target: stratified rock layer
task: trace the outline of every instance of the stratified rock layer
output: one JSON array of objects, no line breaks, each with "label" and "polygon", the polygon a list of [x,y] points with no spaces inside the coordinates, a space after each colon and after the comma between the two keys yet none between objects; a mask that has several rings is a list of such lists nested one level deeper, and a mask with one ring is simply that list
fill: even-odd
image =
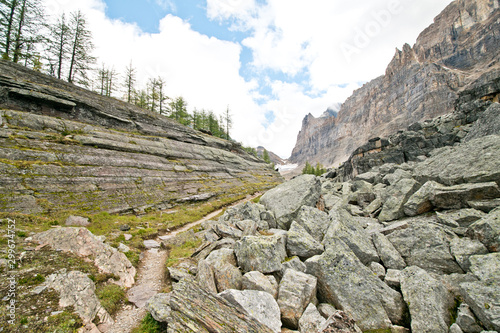
[{"label": "stratified rock layer", "polygon": [[0,61],[0,175],[0,211],[34,213],[71,209],[87,211],[106,211],[114,213],[139,213],[149,210],[164,209],[185,201],[203,201],[223,195],[229,197],[268,188],[282,181],[269,165],[243,151],[238,144],[210,136],[181,125],[168,118],[115,99],[102,96],[8,62]]}]

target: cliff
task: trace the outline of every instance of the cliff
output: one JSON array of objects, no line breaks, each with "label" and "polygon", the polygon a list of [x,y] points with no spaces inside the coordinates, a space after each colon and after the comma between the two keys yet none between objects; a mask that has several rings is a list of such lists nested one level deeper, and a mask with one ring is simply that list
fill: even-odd
[{"label": "cliff", "polygon": [[114,99],[105,97],[11,63],[0,61],[0,179],[0,211],[9,212],[37,213],[76,209],[89,212],[104,211],[115,213],[140,212],[165,209],[182,202],[225,198],[272,187],[281,181],[281,177],[262,161],[244,152],[238,144],[210,136],[181,125],[167,118]]},{"label": "cliff", "polygon": [[385,136],[407,127],[415,122],[433,118],[453,111],[459,93],[484,73],[493,72],[499,68],[500,22],[500,6],[498,0],[460,0],[452,3],[440,14],[436,17],[434,23],[421,33],[413,47],[407,44],[401,50],[397,50],[384,75],[373,80],[354,92],[341,107],[337,117],[315,118],[311,115],[306,116],[290,160],[293,163],[303,164],[307,161],[332,166],[337,166],[348,158],[357,147],[372,138]]}]

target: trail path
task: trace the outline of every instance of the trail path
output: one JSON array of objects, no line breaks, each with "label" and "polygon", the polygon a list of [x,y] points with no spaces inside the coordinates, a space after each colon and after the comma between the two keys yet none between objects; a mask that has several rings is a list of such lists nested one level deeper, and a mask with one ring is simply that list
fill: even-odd
[{"label": "trail path", "polygon": [[[127,294],[128,298],[136,300],[138,306],[131,304],[127,305],[116,314],[115,324],[108,329],[103,329],[102,332],[109,333],[130,333],[134,327],[137,327],[146,314],[145,303],[148,298],[161,291],[165,284],[164,279],[165,265],[168,255],[167,251],[159,249],[151,249],[144,252],[144,256],[140,262],[136,282],[133,287],[128,290]],[[211,213],[199,220],[188,224],[164,235],[159,239],[155,239],[159,242],[174,237],[178,234],[188,230],[194,226],[211,219],[221,213],[224,209],[221,209]],[[230,207],[249,201],[261,195],[261,193],[257,193],[234,203]]]}]

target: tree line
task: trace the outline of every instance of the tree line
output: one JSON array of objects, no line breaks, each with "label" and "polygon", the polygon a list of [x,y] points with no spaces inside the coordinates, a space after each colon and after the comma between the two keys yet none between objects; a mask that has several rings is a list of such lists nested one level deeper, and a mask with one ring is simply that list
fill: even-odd
[{"label": "tree line", "polygon": [[183,97],[169,98],[165,92],[166,82],[162,77],[150,78],[144,88],[136,88],[137,69],[130,62],[122,76],[114,67],[103,64],[97,65],[97,58],[92,55],[94,48],[92,35],[86,18],[79,10],[68,14],[64,13],[54,18],[47,17],[44,11],[40,0],[0,0],[0,53],[3,59],[22,64],[35,70],[84,87],[105,96],[119,98],[137,106],[166,116],[182,124],[229,140],[232,126],[232,119],[229,107],[219,117],[211,110],[194,110],[191,115],[187,110],[187,103]]}]

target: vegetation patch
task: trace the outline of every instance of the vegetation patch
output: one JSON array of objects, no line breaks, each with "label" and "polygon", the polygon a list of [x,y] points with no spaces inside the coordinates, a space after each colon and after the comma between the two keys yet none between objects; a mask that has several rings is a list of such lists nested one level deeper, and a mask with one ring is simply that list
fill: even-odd
[{"label": "vegetation patch", "polygon": [[162,323],[157,321],[153,318],[151,314],[148,313],[144,318],[141,323],[139,327],[133,329],[131,333],[166,333],[167,331],[167,323]]},{"label": "vegetation patch", "polygon": [[171,245],[167,246],[169,252],[169,256],[166,262],[166,267],[170,267],[174,266],[182,260],[190,257],[202,243],[202,239],[198,238],[193,240],[189,240],[178,246]]},{"label": "vegetation patch", "polygon": [[119,286],[115,284],[109,284],[100,286],[96,290],[96,294],[100,301],[102,305],[110,315],[114,316],[117,312],[122,306],[122,305],[128,301],[124,290]]}]

